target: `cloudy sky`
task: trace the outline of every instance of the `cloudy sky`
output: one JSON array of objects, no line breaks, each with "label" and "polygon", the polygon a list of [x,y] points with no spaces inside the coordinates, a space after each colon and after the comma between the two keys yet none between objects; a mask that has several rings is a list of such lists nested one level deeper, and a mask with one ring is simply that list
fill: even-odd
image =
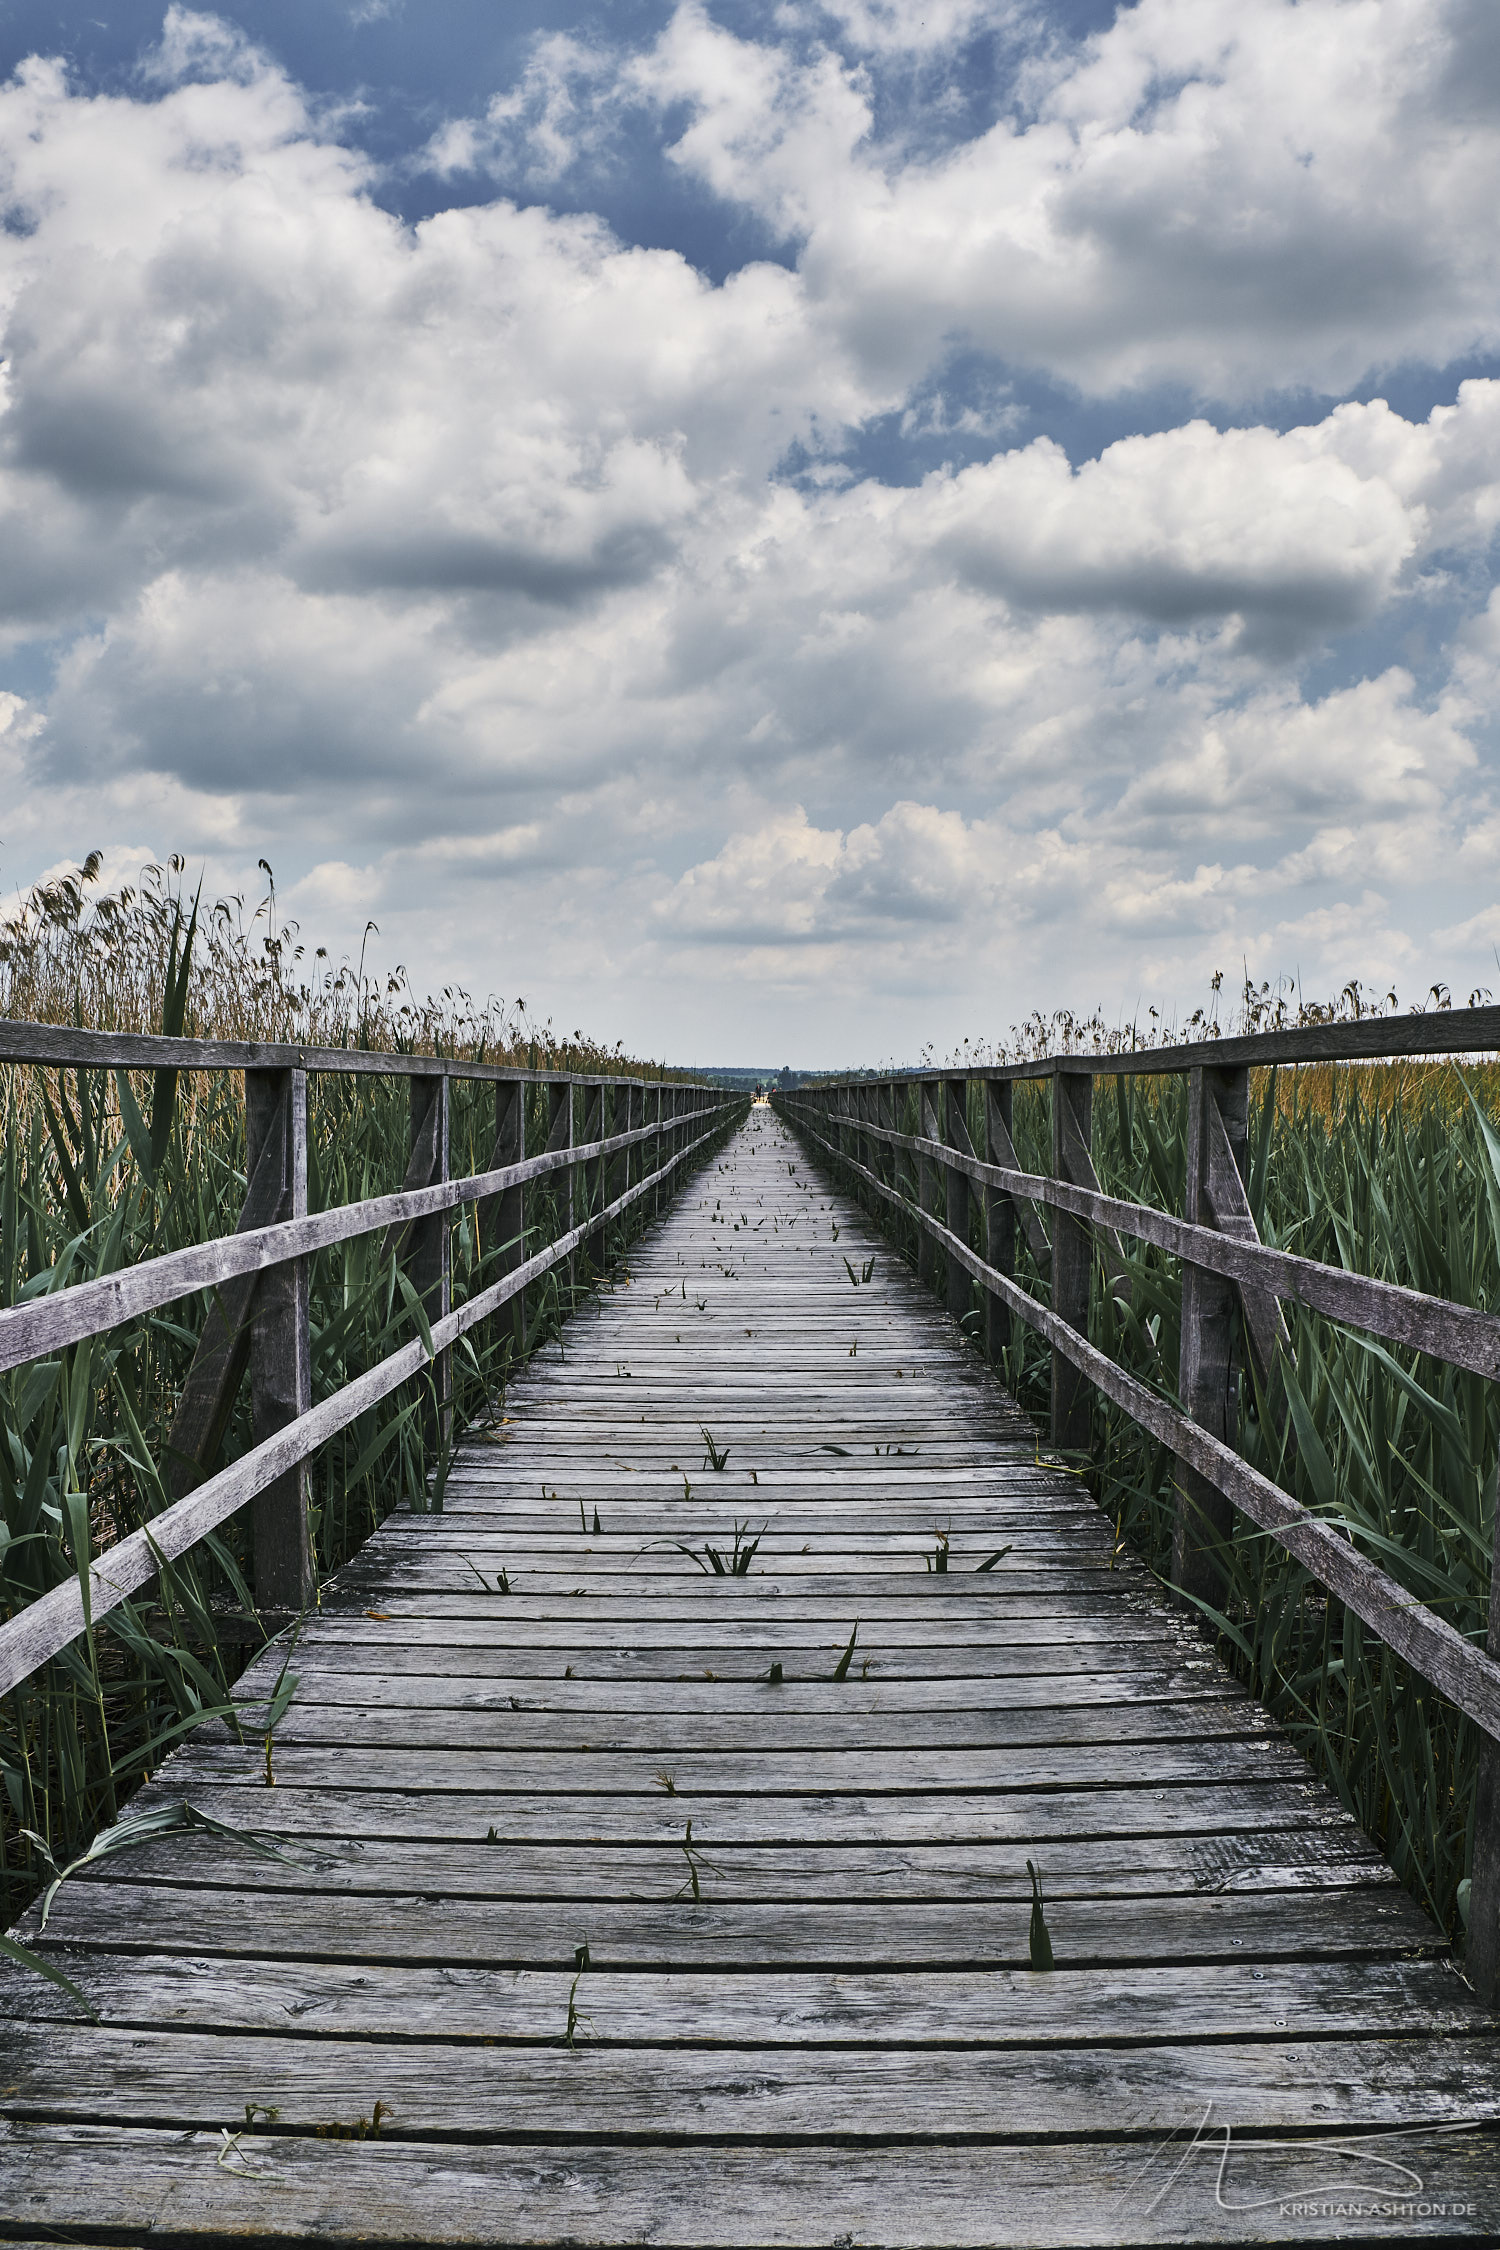
[{"label": "cloudy sky", "polygon": [[0,884],[6,894],[97,845],[116,874],[177,849],[217,888],[251,886],[263,856],[310,943],[356,948],[367,916],[423,987],[455,978],[642,1050],[707,1061],[866,1062],[998,1035],[1034,1005],[1191,1008],[1214,970],[1338,985],[1500,987],[1500,582],[1500,6],[1473,0],[506,0],[269,0],[210,13],[97,0],[0,1]]}]

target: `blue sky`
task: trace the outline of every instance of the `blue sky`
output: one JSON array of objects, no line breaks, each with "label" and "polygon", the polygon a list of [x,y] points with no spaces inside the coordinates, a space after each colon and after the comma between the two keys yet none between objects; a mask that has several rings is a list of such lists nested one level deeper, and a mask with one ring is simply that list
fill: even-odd
[{"label": "blue sky", "polygon": [[37,6],[0,4],[0,879],[8,893],[99,846],[113,875],[179,850],[219,888],[247,889],[263,856],[310,943],[355,948],[368,915],[419,984],[458,980],[652,1051],[845,1063],[1000,1037],[1034,1006],[1190,1009],[1215,969],[1339,986],[1500,988],[1494,535],[1500,509],[1500,12],[1485,0],[928,0],[632,0],[620,5]]}]

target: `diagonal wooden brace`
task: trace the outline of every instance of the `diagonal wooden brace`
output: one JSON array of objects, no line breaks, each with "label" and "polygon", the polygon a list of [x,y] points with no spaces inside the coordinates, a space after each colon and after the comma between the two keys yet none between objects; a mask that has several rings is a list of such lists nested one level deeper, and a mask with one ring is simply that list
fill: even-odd
[{"label": "diagonal wooden brace", "polygon": [[[1218,1231],[1259,1246],[1260,1237],[1218,1103],[1207,1104],[1207,1162],[1203,1193],[1212,1222]],[[1236,1281],[1249,1348],[1264,1395],[1269,1401],[1282,1352],[1290,1358],[1290,1335],[1274,1293]]]},{"label": "diagonal wooden brace", "polygon": [[[1095,1241],[1111,1295],[1126,1305],[1133,1303],[1133,1289],[1119,1236],[1112,1230],[1097,1226],[1093,1229]],[[1063,1176],[1073,1185],[1098,1193],[1103,1192],[1089,1150],[1081,1142],[1068,1114],[1064,1110],[1062,1144]]]},{"label": "diagonal wooden brace", "polygon": [[[1051,1269],[1051,1247],[1036,1204],[1016,1196],[1012,1201],[1026,1236],[1029,1250],[1040,1274],[1048,1277]],[[990,1160],[1008,1170],[1024,1171],[1015,1150],[1008,1121],[996,1105],[989,1116]]]},{"label": "diagonal wooden brace", "polygon": [[[257,1273],[233,1278],[216,1288],[184,1385],[166,1449],[167,1481],[177,1499],[196,1487],[216,1466],[250,1353],[252,1311],[263,1276]],[[249,1169],[247,1192],[235,1231],[241,1233],[272,1224],[291,1213],[284,1212],[284,1150],[278,1131],[267,1137]]]}]

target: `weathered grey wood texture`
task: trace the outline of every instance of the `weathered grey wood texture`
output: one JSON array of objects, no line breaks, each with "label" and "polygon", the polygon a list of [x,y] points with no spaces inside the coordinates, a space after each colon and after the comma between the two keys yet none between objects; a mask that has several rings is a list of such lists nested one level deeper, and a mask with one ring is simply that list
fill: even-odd
[{"label": "weathered grey wood texture", "polygon": [[[99,2023],[19,1969],[0,1976],[0,2240],[232,2245],[249,2241],[734,2246],[1493,2239],[1500,2227],[1500,2022],[1480,2010],[1431,1926],[1339,1807],[1113,1541],[1075,1478],[1037,1458],[1037,1438],[941,1312],[761,1110],[511,1394],[503,1421],[462,1448],[440,1517],[395,1516],[326,1594],[296,1653],[300,1690],[275,1742],[273,1790],[254,1722],[280,1653],[245,1675],[246,1742],[204,1729],[143,1793],[300,1840],[300,1860],[212,1837],[156,1842],[64,1888],[42,1941],[98,2006]],[[1031,1968],[1029,1859],[1040,1869],[1057,1969]]]}]

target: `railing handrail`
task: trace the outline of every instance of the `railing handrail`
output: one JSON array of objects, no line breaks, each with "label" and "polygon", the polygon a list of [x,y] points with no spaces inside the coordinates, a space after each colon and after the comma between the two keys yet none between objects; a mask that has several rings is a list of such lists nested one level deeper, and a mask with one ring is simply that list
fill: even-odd
[{"label": "railing handrail", "polygon": [[219,1040],[178,1036],[101,1031],[0,1016],[0,1065],[195,1071],[300,1069],[314,1075],[369,1075],[400,1078],[444,1076],[488,1082],[680,1085],[708,1083],[691,1072],[674,1079],[663,1078],[659,1064],[608,1072],[570,1071],[546,1065],[526,1066],[486,1063],[462,1058],[361,1048],[324,1047],[309,1043]]},{"label": "railing handrail", "polygon": [[1049,1078],[1059,1071],[1105,1077],[1175,1074],[1197,1068],[1234,1069],[1331,1062],[1368,1061],[1500,1051],[1500,1005],[1458,1009],[1438,1009],[1401,1016],[1370,1016],[1347,1022],[1308,1025],[1112,1053],[1077,1050],[1037,1059],[1003,1064],[954,1059],[947,1064],[862,1072],[832,1073],[794,1089],[799,1092],[849,1085],[870,1087],[933,1083],[956,1077],[1003,1082]]},{"label": "railing handrail", "polygon": [[[569,1256],[592,1233],[659,1186],[713,1136],[712,1128],[670,1156],[665,1164],[460,1307],[430,1323],[431,1355],[420,1337],[402,1347],[249,1450],[182,1499],[161,1510],[146,1526],[125,1536],[88,1564],[89,1606],[86,1613],[82,1585],[77,1576],[55,1586],[0,1625],[0,1696],[13,1688],[156,1575],[162,1562],[179,1558],[254,1497],[311,1456],[324,1443],[423,1370],[466,1333]],[[737,1098],[729,1094],[693,1116],[718,1115]],[[579,1161],[579,1149],[565,1151],[570,1162]]]},{"label": "railing handrail", "polygon": [[[1224,1610],[1224,1552],[1235,1510],[1276,1540],[1328,1592],[1481,1730],[1467,1963],[1483,1996],[1500,2005],[1500,1521],[1497,1517],[1486,1643],[1478,1647],[1354,1544],[1354,1526],[1309,1509],[1236,1451],[1232,1334],[1239,1323],[1273,1412],[1289,1340],[1277,1306],[1285,1299],[1490,1380],[1500,1379],[1500,1317],[1261,1244],[1247,1192],[1249,1071],[1262,1063],[1371,1061],[1397,1054],[1491,1052],[1500,1044],[1500,1009],[1466,1009],[1106,1056],[1078,1054],[1004,1068],[954,1061],[940,1069],[840,1076],[773,1096],[806,1140],[916,1227],[918,1278],[936,1287],[939,1251],[946,1257],[948,1309],[961,1316],[979,1283],[993,1360],[1014,1316],[1050,1343],[1052,1443],[1079,1456],[1090,1451],[1090,1384],[1177,1457],[1171,1580],[1212,1618]],[[1090,1156],[1094,1078],[1190,1073],[1184,1216],[1103,1193]],[[1129,1289],[1117,1236],[1147,1241],[1180,1259],[1183,1279],[1178,1405],[1089,1342],[1089,1302],[1096,1263]],[[1052,1079],[1052,1175],[1024,1172],[1016,1160],[1010,1080]],[[1051,1300],[1045,1304],[1014,1277],[1016,1241],[1023,1225],[1040,1271],[1050,1270]],[[966,1119],[970,1084],[982,1085],[985,1158],[976,1154]],[[970,1246],[971,1182],[982,1188],[984,1257]],[[918,1132],[898,1131],[896,1100],[916,1096]],[[901,1151],[915,1159],[915,1201],[902,1178]],[[1056,1214],[1049,1242],[1035,1214],[1039,1204]]]},{"label": "railing handrail", "polygon": [[[0,1373],[109,1330],[173,1302],[241,1275],[264,1273],[282,1263],[391,1226],[399,1226],[496,1195],[526,1181],[603,1158],[662,1135],[662,1127],[654,1123],[588,1143],[572,1143],[487,1172],[450,1179],[425,1188],[405,1190],[196,1244],[0,1309]],[[678,1117],[672,1122],[679,1129],[722,1108],[722,1100]]]},{"label": "railing handrail", "polygon": [[[1500,1663],[1472,1645],[1388,1573],[1366,1559],[1332,1524],[1312,1513],[1236,1453],[1120,1367],[1020,1285],[976,1254],[934,1216],[923,1212],[804,1121],[803,1129],[822,1147],[917,1222],[985,1288],[993,1291],[1101,1390],[1291,1552],[1321,1583],[1492,1737],[1500,1738]],[[943,1144],[928,1144],[952,1158]]]},{"label": "railing handrail", "polygon": [[[864,1136],[927,1158],[1011,1195],[1059,1209],[1146,1243],[1285,1300],[1301,1303],[1344,1324],[1424,1352],[1471,1373],[1500,1381],[1500,1315],[1234,1236],[1147,1205],[1041,1175],[991,1164],[946,1144],[860,1120],[856,1129]],[[902,1198],[903,1208],[920,1223],[921,1209]]]}]

